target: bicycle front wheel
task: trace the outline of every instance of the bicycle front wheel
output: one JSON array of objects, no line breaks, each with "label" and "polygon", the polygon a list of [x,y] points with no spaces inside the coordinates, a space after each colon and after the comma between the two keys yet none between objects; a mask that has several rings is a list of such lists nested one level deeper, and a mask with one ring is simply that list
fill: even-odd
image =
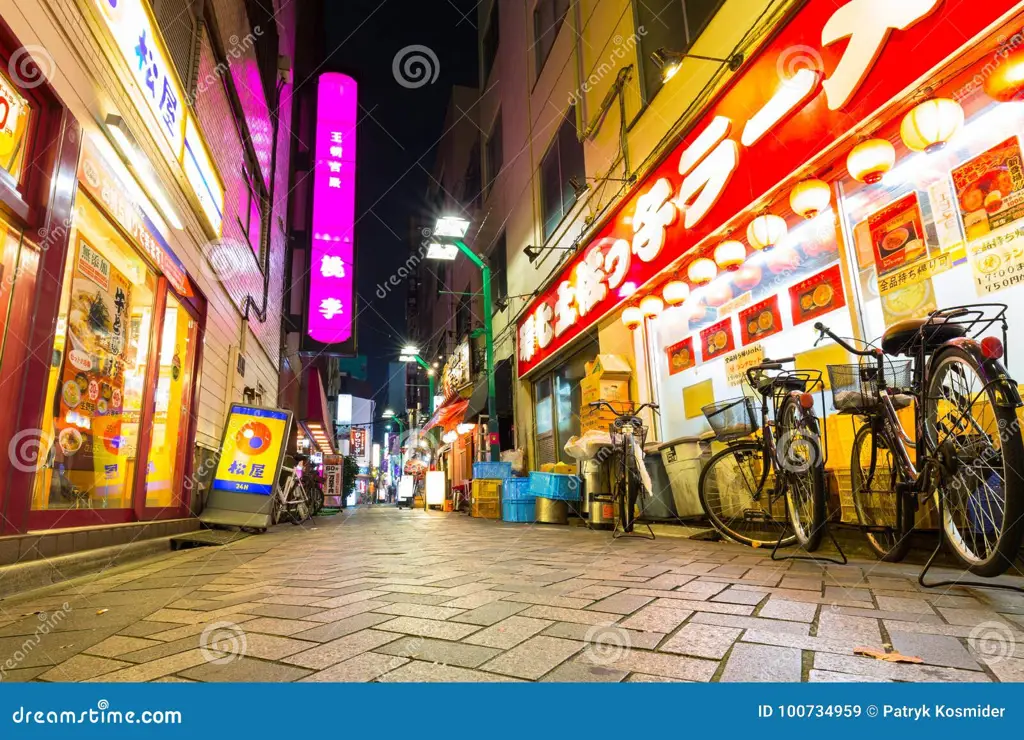
[{"label": "bicycle front wheel", "polygon": [[634,529],[635,515],[635,507],[639,484],[636,472],[627,466],[626,474],[620,483],[619,510],[620,525],[624,533],[632,533]]},{"label": "bicycle front wheel", "polygon": [[819,548],[825,530],[827,517],[825,499],[824,464],[818,422],[813,415],[804,413],[797,398],[791,395],[784,401],[779,413],[778,426],[778,457],[784,471],[789,518],[797,540],[805,550],[812,552]]},{"label": "bicycle front wheel", "polygon": [[[700,474],[698,488],[701,505],[715,527],[724,536],[739,543],[755,547],[776,545],[785,528],[785,503],[783,497],[773,497],[774,479],[771,463],[766,458],[761,444],[753,442],[740,442],[732,445],[714,455],[704,466]],[[795,537],[791,535],[782,539],[781,545],[787,546],[795,542]]]},{"label": "bicycle front wheel", "polygon": [[1014,562],[1021,543],[1024,506],[1021,486],[1024,479],[1024,445],[1015,409],[1004,402],[1005,371],[996,363],[993,373],[979,366],[973,355],[959,347],[946,347],[933,362],[933,369],[928,384],[924,410],[926,434],[941,463],[938,489],[941,501],[943,533],[956,554],[972,574],[991,578],[1002,573]]},{"label": "bicycle front wheel", "polygon": [[901,468],[893,454],[893,444],[886,432],[878,432],[868,423],[858,430],[854,440],[851,458],[851,494],[859,523],[865,528],[865,534],[869,544],[881,560],[888,562],[903,561],[910,548],[910,535],[914,525],[913,508],[907,498],[897,491],[897,483],[902,480]]}]

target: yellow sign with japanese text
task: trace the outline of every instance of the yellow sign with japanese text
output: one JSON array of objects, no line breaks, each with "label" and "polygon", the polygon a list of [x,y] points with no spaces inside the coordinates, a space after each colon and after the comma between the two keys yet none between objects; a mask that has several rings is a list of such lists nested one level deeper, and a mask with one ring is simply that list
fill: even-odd
[{"label": "yellow sign with japanese text", "polygon": [[284,448],[287,442],[291,416],[285,411],[247,406],[236,404],[231,408],[222,442],[217,470],[211,487],[215,491],[268,495],[272,493],[278,476]]}]

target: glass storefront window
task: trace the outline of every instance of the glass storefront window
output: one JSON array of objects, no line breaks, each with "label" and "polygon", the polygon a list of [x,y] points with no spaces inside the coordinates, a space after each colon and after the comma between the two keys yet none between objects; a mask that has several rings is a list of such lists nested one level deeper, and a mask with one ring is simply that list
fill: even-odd
[{"label": "glass storefront window", "polygon": [[10,304],[14,291],[14,276],[18,264],[23,238],[23,232],[13,226],[0,214],[0,328],[0,358],[3,358],[3,351],[10,314]]},{"label": "glass storefront window", "polygon": [[6,74],[0,71],[0,177],[9,180],[15,187],[20,180],[24,171],[26,154],[29,144],[30,125],[34,111],[31,102],[19,93]]},{"label": "glass storefront window", "polygon": [[43,438],[51,441],[35,480],[32,509],[106,509],[131,508],[133,500],[133,483],[138,462],[139,428],[145,391],[157,282],[156,275],[87,197],[79,193],[63,285],[62,300],[48,384],[51,411],[42,421]]},{"label": "glass storefront window", "polygon": [[155,405],[146,479],[146,506],[166,508],[180,505],[181,482],[184,471],[192,392],[192,371],[196,349],[197,323],[173,295],[168,293],[161,341],[159,375],[155,396]]},{"label": "glass storefront window", "polygon": [[562,461],[571,464],[576,461],[565,453],[564,445],[572,437],[580,434],[580,412],[581,396],[580,383],[586,374],[585,365],[595,359],[598,353],[598,341],[591,340],[566,362],[536,380],[534,385],[537,452],[536,456],[538,465]]}]

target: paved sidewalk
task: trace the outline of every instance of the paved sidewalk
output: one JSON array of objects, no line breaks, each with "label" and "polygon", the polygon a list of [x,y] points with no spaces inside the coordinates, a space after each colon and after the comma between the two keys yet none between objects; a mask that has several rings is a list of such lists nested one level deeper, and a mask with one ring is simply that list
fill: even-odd
[{"label": "paved sidewalk", "polygon": [[[513,525],[449,514],[379,508],[355,510],[302,527],[286,524],[228,547],[180,552],[0,602],[0,674],[4,680],[101,681],[1021,681],[1024,672],[1024,595],[966,588],[923,591],[915,583],[919,566],[861,562],[840,566],[798,562],[772,563],[768,552],[733,545],[668,538],[612,540],[610,534],[567,527]],[[860,647],[918,657],[922,663],[895,663],[854,654]]]}]

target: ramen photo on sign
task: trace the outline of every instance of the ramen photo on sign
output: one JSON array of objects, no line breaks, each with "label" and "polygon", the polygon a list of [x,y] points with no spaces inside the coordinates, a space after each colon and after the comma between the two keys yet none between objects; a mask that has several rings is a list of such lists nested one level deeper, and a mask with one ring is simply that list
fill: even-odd
[{"label": "ramen photo on sign", "polygon": [[961,216],[968,240],[978,239],[992,231],[1024,217],[1024,171],[1022,167],[1022,152],[1018,138],[1014,136],[952,171],[952,175]]}]

